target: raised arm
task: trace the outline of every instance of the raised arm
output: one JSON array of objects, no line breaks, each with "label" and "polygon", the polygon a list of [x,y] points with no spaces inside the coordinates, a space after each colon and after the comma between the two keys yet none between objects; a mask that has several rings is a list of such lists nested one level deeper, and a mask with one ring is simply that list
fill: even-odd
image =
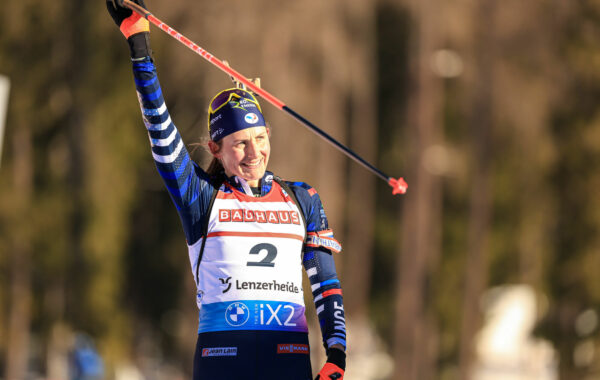
[{"label": "raised arm", "polygon": [[[172,121],[165,103],[151,54],[148,21],[126,8],[122,7],[110,0],[106,1],[109,13],[127,40],[130,50],[135,84],[144,122],[149,136],[152,154],[157,168],[181,217],[188,244],[193,244],[200,238],[198,224],[203,223],[205,210],[212,193],[212,187],[209,183],[208,177],[191,159],[189,154],[175,125]],[[134,0],[138,4],[145,7],[143,0]]]}]

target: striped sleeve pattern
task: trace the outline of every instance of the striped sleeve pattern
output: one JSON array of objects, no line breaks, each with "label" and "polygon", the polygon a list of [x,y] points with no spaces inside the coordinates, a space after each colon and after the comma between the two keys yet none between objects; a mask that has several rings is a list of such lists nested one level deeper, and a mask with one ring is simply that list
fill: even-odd
[{"label": "striped sleeve pattern", "polygon": [[[315,189],[303,182],[289,182],[290,186],[294,191],[306,220],[308,238],[304,253],[303,264],[309,279],[323,338],[324,345],[328,348],[335,344],[340,344],[346,347],[346,330],[342,291],[337,275],[333,254],[342,248],[333,237],[333,233],[329,227],[327,218],[320,198]],[[321,241],[316,244],[311,244],[311,236],[321,237]],[[325,239],[329,242],[335,242],[335,244],[324,244]]]},{"label": "striped sleeve pattern", "polygon": [[152,154],[157,168],[181,217],[188,244],[193,244],[199,239],[198,232],[203,230],[196,225],[203,222],[203,207],[206,203],[204,199],[211,191],[206,174],[192,161],[179,133],[168,112],[157,76],[155,67],[151,59],[148,57],[140,61],[133,61],[133,70],[135,83],[144,123],[147,129],[150,141]]},{"label": "striped sleeve pattern", "polygon": [[313,251],[305,252],[303,264],[311,284],[311,288],[325,346],[328,348],[335,344],[339,343],[346,347],[346,334],[345,321],[342,292],[340,282],[337,277],[334,261],[332,253],[319,250]]}]

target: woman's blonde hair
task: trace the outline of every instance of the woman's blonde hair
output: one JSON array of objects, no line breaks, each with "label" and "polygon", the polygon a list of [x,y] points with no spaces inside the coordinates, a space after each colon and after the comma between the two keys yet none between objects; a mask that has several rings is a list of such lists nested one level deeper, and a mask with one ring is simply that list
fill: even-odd
[{"label": "woman's blonde hair", "polygon": [[[205,172],[211,177],[215,177],[219,175],[224,172],[224,168],[220,160],[213,156]],[[196,144],[203,147],[208,153],[212,155],[212,153],[208,145],[210,141],[213,141],[208,137],[203,138],[201,143]],[[220,140],[214,143],[219,147],[219,152],[222,147],[222,140]]]}]

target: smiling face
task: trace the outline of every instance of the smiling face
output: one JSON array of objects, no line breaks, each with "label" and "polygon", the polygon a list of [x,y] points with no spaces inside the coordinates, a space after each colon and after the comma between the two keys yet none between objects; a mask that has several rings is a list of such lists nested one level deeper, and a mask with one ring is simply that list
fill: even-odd
[{"label": "smiling face", "polygon": [[221,141],[220,148],[217,143],[210,141],[209,146],[212,154],[221,161],[227,176],[231,176],[235,175],[246,180],[251,187],[257,187],[266,170],[270,153],[269,129],[264,127],[257,127],[247,128],[225,136]]}]

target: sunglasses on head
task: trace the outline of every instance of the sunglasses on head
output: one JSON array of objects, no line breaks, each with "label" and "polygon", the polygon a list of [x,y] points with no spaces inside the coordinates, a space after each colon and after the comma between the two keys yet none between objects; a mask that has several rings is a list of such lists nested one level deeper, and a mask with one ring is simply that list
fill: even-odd
[{"label": "sunglasses on head", "polygon": [[237,88],[233,88],[231,89],[227,89],[220,92],[213,98],[210,104],[208,109],[209,115],[213,114],[233,99],[244,99],[253,103],[257,106],[259,111],[262,112],[261,108],[257,100],[253,94],[247,91]]}]

